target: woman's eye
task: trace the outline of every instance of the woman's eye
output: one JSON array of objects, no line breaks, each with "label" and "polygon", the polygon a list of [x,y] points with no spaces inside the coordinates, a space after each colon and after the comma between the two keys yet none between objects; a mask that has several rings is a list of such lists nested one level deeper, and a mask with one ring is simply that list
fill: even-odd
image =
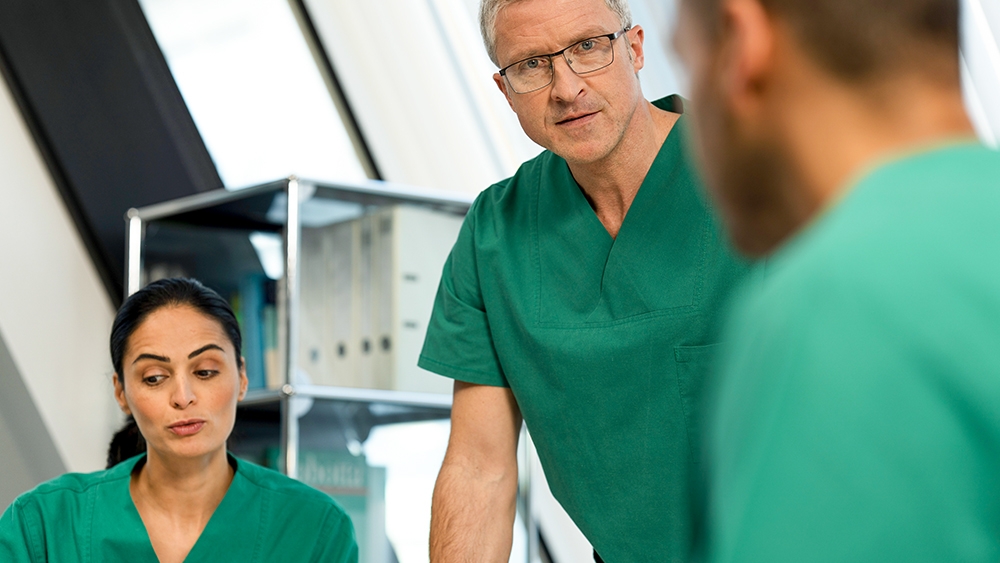
[{"label": "woman's eye", "polygon": [[155,385],[160,383],[167,376],[157,374],[159,375],[151,375],[143,377],[143,382],[148,385]]},{"label": "woman's eye", "polygon": [[212,377],[218,374],[218,371],[214,370],[199,370],[194,373],[199,377],[205,379]]}]

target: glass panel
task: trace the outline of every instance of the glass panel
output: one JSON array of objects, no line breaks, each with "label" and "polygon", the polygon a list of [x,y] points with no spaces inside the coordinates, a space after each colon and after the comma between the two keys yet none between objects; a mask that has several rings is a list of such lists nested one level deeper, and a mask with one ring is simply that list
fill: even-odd
[{"label": "glass panel", "polygon": [[319,180],[364,180],[367,176],[287,0],[140,0],[141,6],[227,188],[238,188],[273,180],[293,174]]},{"label": "glass panel", "polygon": [[967,106],[971,117],[981,138],[988,144],[996,146],[1000,135],[1000,47],[997,40],[1000,36],[1000,4],[978,0],[964,0],[962,8],[962,33],[963,37],[962,54],[963,87]]},{"label": "glass panel", "polygon": [[[431,500],[435,481],[446,451],[450,430],[449,408],[298,396],[293,409],[300,418],[299,479],[333,496],[352,518],[358,539],[361,563],[427,563]],[[279,464],[278,435],[281,413],[275,398],[241,407],[229,448],[240,458],[274,468]],[[527,550],[526,528],[520,513],[516,517],[511,563],[525,563]]]}]

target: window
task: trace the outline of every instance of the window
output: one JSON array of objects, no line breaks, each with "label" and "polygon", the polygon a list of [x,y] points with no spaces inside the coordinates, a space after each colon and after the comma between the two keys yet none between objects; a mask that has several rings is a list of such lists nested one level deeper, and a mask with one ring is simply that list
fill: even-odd
[{"label": "window", "polygon": [[979,135],[986,143],[996,147],[1000,138],[1000,48],[996,39],[1000,36],[1000,4],[981,0],[964,0],[962,5],[963,11],[962,31],[963,35],[962,56],[963,85],[968,110]]},{"label": "window", "polygon": [[271,181],[293,174],[312,179],[330,181],[365,180],[368,176],[287,0],[140,0],[141,6],[226,187],[233,189]]}]

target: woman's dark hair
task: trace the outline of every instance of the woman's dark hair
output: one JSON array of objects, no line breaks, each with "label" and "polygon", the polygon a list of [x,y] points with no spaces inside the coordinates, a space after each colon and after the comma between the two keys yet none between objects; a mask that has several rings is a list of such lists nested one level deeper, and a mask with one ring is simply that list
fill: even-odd
[{"label": "woman's dark hair", "polygon": [[[217,293],[194,279],[184,278],[168,278],[151,283],[128,298],[118,311],[112,327],[110,339],[110,350],[113,367],[120,384],[124,387],[125,382],[122,362],[130,337],[151,313],[165,307],[187,306],[217,321],[235,348],[237,367],[242,368],[241,348],[242,342],[239,326],[235,315],[228,302]],[[129,458],[144,452],[146,445],[133,417],[129,416],[124,427],[115,434],[109,447],[108,460],[109,468]]]}]

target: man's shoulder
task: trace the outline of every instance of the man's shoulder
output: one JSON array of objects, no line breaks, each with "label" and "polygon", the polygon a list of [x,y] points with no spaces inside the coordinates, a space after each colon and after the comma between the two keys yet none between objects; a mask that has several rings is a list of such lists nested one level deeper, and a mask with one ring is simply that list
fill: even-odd
[{"label": "man's shoulder", "polygon": [[538,187],[542,181],[542,175],[553,167],[564,161],[549,150],[542,150],[538,155],[522,163],[513,175],[497,182],[482,191],[477,200],[477,207],[490,206],[498,204],[508,203],[512,200],[520,200],[529,198],[534,189]]},{"label": "man's shoulder", "polygon": [[546,179],[557,166],[565,166],[565,161],[550,151],[544,149],[540,154],[522,163],[514,174],[489,186],[479,194],[468,212],[467,225],[476,227],[489,226],[491,230],[502,225],[510,226],[527,218],[530,214],[531,205],[537,200],[537,195]]}]

